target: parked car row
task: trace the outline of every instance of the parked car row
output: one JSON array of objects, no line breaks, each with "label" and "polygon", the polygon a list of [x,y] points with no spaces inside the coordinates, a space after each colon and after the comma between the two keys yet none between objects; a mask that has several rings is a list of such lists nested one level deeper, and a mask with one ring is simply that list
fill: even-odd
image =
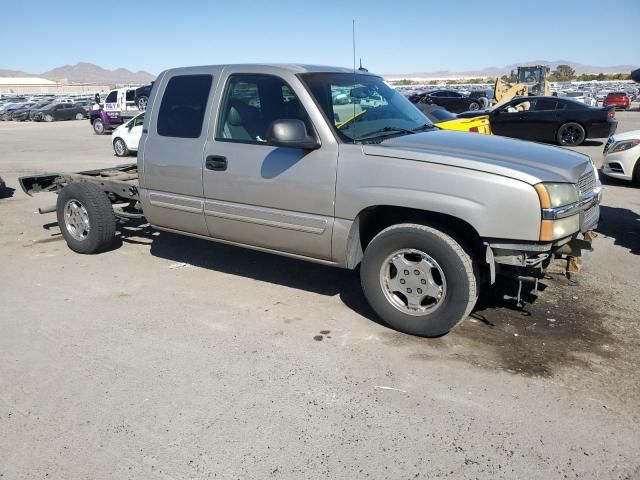
[{"label": "parked car row", "polygon": [[44,121],[49,122],[62,120],[83,119],[88,117],[88,112],[87,103],[83,102],[78,102],[74,103],[69,101],[50,100],[35,101],[11,102],[7,102],[0,104],[0,121]]}]

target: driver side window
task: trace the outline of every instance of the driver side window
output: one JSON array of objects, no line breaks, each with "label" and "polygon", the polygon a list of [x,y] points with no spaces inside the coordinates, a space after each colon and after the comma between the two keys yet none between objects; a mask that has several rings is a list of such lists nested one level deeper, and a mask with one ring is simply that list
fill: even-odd
[{"label": "driver side window", "polygon": [[272,75],[250,74],[236,74],[230,76],[226,85],[223,103],[217,127],[216,140],[250,143],[266,143],[267,130],[273,121],[284,119],[296,119],[304,121],[308,134],[313,135],[313,129],[308,114],[295,94],[288,84],[280,78]]}]

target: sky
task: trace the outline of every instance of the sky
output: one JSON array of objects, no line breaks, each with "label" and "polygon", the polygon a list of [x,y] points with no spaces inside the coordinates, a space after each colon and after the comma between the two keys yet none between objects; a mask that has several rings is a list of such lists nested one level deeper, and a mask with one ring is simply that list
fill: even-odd
[{"label": "sky", "polygon": [[303,63],[348,66],[352,64],[352,18],[356,21],[357,55],[368,69],[383,74],[395,74],[440,71],[462,71],[509,65],[532,60],[566,60],[597,66],[640,65],[640,0],[549,0],[431,1],[355,0],[287,1],[113,0],[108,2],[32,0],[2,0],[0,7],[0,68],[40,73],[62,65],[89,62],[111,69],[121,67],[156,74],[166,68],[191,65],[264,62]]}]

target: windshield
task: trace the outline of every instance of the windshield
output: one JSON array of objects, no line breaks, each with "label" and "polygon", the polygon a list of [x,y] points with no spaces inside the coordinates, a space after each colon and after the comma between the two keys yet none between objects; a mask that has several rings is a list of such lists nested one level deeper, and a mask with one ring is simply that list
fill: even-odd
[{"label": "windshield", "polygon": [[329,121],[334,130],[344,142],[358,142],[395,134],[407,134],[414,130],[432,127],[432,123],[413,104],[397,91],[390,87],[378,76],[348,73],[312,73],[300,75]]}]

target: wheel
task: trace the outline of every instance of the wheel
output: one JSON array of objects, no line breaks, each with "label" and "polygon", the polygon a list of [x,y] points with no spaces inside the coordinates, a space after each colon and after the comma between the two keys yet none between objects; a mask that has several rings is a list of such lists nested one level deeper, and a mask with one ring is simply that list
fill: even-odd
[{"label": "wheel", "polygon": [[92,126],[96,135],[103,135],[105,132],[105,128],[103,123],[101,119],[97,119],[93,122]]},{"label": "wheel", "polygon": [[106,249],[111,245],[115,236],[115,217],[111,203],[101,188],[91,183],[72,183],[63,188],[60,192],[57,201],[57,218],[62,234],[71,250],[79,253],[88,254],[97,253]]},{"label": "wheel", "polygon": [[137,106],[139,110],[144,111],[145,111],[148,103],[148,97],[144,96],[140,96],[137,100]]},{"label": "wheel", "polygon": [[48,114],[47,113],[44,117],[44,120],[47,122],[52,122],[54,119],[52,115]]},{"label": "wheel", "polygon": [[129,155],[129,151],[124,140],[118,137],[114,140],[113,145],[114,151],[117,157],[123,157]]},{"label": "wheel", "polygon": [[566,146],[578,146],[584,142],[586,135],[584,128],[580,124],[573,122],[568,122],[559,127],[556,138],[559,145]]},{"label": "wheel", "polygon": [[636,161],[633,172],[632,177],[632,184],[637,187],[640,187],[640,159],[639,157]]},{"label": "wheel", "polygon": [[81,120],[84,119],[84,115],[81,113],[77,113],[75,116],[76,121],[77,120]]},{"label": "wheel", "polygon": [[469,106],[469,110],[474,111],[476,111],[480,109],[480,106],[478,102],[471,102]]},{"label": "wheel", "polygon": [[478,282],[472,257],[452,237],[437,229],[419,224],[400,224],[389,227],[378,234],[366,248],[360,271],[362,287],[368,302],[381,319],[394,329],[414,335],[431,337],[445,334],[467,317],[476,302],[478,294]]},{"label": "wheel", "polygon": [[479,97],[477,100],[480,105],[481,109],[487,109],[489,106],[489,102],[488,98],[484,97]]}]

